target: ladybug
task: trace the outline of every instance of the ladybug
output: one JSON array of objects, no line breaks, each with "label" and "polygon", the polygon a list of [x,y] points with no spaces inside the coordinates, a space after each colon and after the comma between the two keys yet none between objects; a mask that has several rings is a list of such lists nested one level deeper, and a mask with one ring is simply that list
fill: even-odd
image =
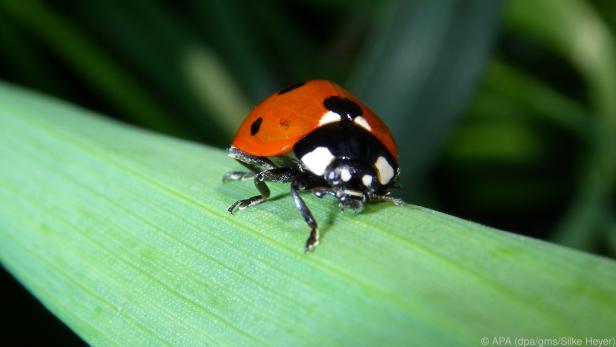
[{"label": "ladybug", "polygon": [[313,80],[291,86],[270,96],[252,110],[240,126],[227,154],[248,168],[250,172],[228,172],[223,177],[223,181],[252,179],[260,194],[234,203],[227,209],[231,213],[260,203],[269,198],[270,192],[265,182],[289,183],[293,201],[310,228],[310,235],[305,244],[305,251],[313,250],[319,243],[319,234],[316,220],[298,192],[310,189],[316,197],[321,198],[328,194],[338,199],[340,209],[361,210],[366,202],[377,200],[386,200],[401,206],[402,200],[391,196],[389,190],[393,188],[400,188],[395,184],[400,175],[395,141],[385,124],[367,107],[339,85],[326,80]]}]

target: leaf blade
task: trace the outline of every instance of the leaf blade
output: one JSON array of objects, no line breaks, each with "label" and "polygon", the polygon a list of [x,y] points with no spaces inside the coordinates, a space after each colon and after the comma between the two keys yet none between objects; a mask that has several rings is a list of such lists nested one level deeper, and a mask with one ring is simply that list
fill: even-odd
[{"label": "leaf blade", "polygon": [[[306,198],[321,225],[324,240],[315,253],[304,254],[301,247],[307,230],[281,185],[272,188],[277,199],[232,217],[224,212],[228,202],[253,194],[251,184],[222,185],[219,174],[234,167],[222,151],[168,138],[95,117],[89,112],[0,84],[0,110],[2,146],[0,152],[7,170],[0,170],[0,258],[3,265],[32,290],[35,295],[88,342],[117,344],[314,345],[404,345],[412,342],[425,345],[475,345],[482,335],[579,336],[608,334],[616,319],[616,314],[610,310],[616,303],[614,262],[523,237],[516,236],[412,205],[398,208],[384,204],[371,205],[363,215],[338,214],[331,201]],[[507,312],[507,320],[493,319],[502,312]]]}]

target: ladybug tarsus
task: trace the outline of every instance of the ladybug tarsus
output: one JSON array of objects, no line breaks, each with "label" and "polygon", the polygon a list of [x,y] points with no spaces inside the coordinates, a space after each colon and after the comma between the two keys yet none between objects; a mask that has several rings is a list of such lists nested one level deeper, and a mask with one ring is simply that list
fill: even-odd
[{"label": "ladybug tarsus", "polygon": [[306,242],[304,251],[307,253],[308,252],[314,250],[319,243],[319,234],[318,229],[312,229],[310,233],[310,235]]},{"label": "ladybug tarsus", "polygon": [[393,204],[397,206],[401,206],[404,205],[404,201],[402,199],[393,197],[389,195],[385,195],[383,196],[378,196],[377,199],[379,200],[392,202]]},{"label": "ladybug tarsus", "polygon": [[247,199],[239,200],[237,201],[228,208],[228,211],[232,214],[236,213],[236,208],[237,206],[237,210],[242,210],[246,208],[260,203],[267,199],[268,196],[259,195],[255,196],[254,196]]},{"label": "ladybug tarsus", "polygon": [[230,181],[243,180],[254,179],[252,178],[256,175],[252,172],[248,172],[235,171],[231,172],[228,172],[223,175],[222,181],[225,183]]},{"label": "ladybug tarsus", "polygon": [[326,195],[330,195],[334,197],[336,197],[336,192],[331,189],[323,187],[316,187],[312,189],[312,192],[314,196],[320,199],[324,197]]}]

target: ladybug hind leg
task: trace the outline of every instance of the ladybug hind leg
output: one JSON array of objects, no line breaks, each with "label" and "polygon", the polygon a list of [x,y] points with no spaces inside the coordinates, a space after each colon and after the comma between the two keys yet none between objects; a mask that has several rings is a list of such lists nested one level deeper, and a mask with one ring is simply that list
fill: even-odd
[{"label": "ladybug hind leg", "polygon": [[252,171],[249,172],[237,171],[226,172],[223,176],[222,181],[226,183],[230,181],[253,179],[256,173],[275,168],[275,166],[266,158],[259,157],[248,154],[234,147],[228,149],[228,155]]},{"label": "ladybug hind leg", "polygon": [[268,158],[251,155],[233,146],[228,149],[228,156],[236,160],[248,168],[255,173],[276,168],[276,167]]},{"label": "ladybug hind leg", "polygon": [[[249,172],[237,171],[228,172],[223,175],[222,180],[225,183],[231,181],[253,179],[257,188],[261,194],[247,199],[237,201],[228,208],[229,213],[234,213],[236,208],[242,209],[259,203],[269,197],[270,192],[267,186],[263,183],[264,179],[270,176],[263,173],[269,170],[274,170],[275,168],[274,164],[266,158],[251,155],[233,146],[231,146],[228,151],[228,155],[233,158],[250,170]],[[262,175],[257,178],[260,173]]]},{"label": "ladybug hind leg", "polygon": [[274,169],[265,170],[255,174],[249,173],[243,173],[231,172],[226,175],[233,176],[233,174],[238,174],[240,176],[252,174],[254,183],[260,194],[246,199],[239,200],[232,204],[228,209],[229,212],[233,214],[237,209],[241,210],[260,203],[267,199],[270,195],[270,191],[265,182],[286,183],[292,181],[293,177],[297,175],[297,171],[290,168],[272,168]]}]

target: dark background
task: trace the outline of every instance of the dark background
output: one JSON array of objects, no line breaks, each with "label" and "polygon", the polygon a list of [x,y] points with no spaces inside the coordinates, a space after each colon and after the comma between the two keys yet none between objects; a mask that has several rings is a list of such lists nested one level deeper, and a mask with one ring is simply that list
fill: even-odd
[{"label": "dark background", "polygon": [[[340,0],[333,1],[231,0],[159,2],[141,0],[39,1],[0,1],[0,79],[55,96],[138,126],[222,148],[228,146],[235,130],[250,107],[273,92],[295,82],[316,78],[333,79],[366,102],[391,128],[399,144],[404,200],[488,225],[610,257],[616,257],[615,179],[616,133],[616,1],[517,1],[471,0],[414,1]],[[1,272],[3,335],[23,343],[75,345],[83,343],[41,306],[8,273]]]}]

